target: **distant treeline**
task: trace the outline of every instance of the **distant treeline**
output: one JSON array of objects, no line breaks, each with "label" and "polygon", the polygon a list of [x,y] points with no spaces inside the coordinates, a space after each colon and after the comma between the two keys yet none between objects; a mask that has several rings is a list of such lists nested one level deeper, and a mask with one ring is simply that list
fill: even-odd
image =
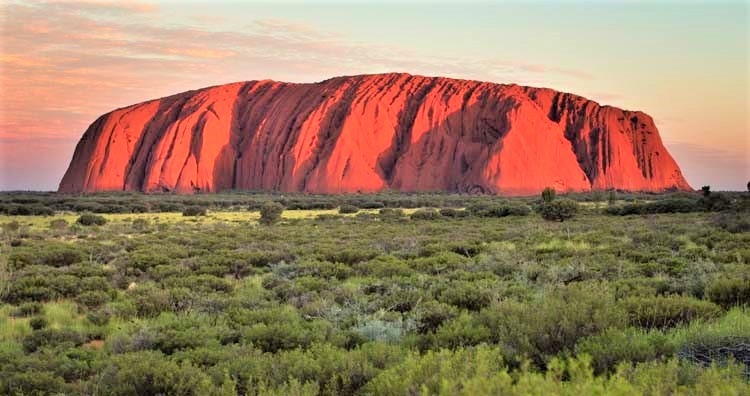
[{"label": "distant treeline", "polygon": [[[183,212],[185,208],[198,206],[213,210],[232,211],[257,210],[265,203],[271,201],[280,203],[288,210],[334,209],[343,206],[363,209],[432,207],[437,208],[456,208],[505,203],[509,201],[534,205],[541,199],[537,196],[513,198],[491,195],[452,194],[446,193],[410,193],[388,192],[373,194],[349,194],[327,195],[291,193],[233,192],[191,195],[126,193],[64,194],[50,192],[2,192],[0,196],[0,214],[15,215],[51,215],[56,212],[129,213],[168,212]],[[736,210],[746,211],[750,206],[750,194],[737,192],[712,192],[708,195],[697,193],[681,192],[661,194],[595,191],[590,193],[565,194],[564,197],[580,202],[600,202],[608,214],[615,215]]]}]

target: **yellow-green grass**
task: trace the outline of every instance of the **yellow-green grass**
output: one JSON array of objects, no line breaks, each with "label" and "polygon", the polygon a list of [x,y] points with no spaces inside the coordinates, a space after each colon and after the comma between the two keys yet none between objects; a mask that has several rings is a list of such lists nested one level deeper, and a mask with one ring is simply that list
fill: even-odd
[{"label": "yellow-green grass", "polygon": [[4,305],[0,307],[0,342],[18,339],[31,333],[31,329],[29,323],[30,318],[20,317],[14,317],[12,314],[16,311],[17,307],[10,305]]},{"label": "yellow-green grass", "polygon": [[[106,337],[125,326],[139,323],[139,319],[129,320],[127,324],[118,318],[113,318],[107,325],[100,327],[88,321],[85,312],[80,312],[77,305],[74,301],[60,300],[43,303],[43,310],[37,316],[45,318],[47,322],[46,327],[52,329],[67,329],[86,334],[98,329]],[[13,313],[17,310],[17,306],[5,304],[0,307],[0,342],[20,339],[33,332],[29,323],[32,317],[14,317]]]},{"label": "yellow-green grass", "polygon": [[[173,212],[147,213],[102,214],[110,224],[129,223],[136,219],[144,219],[154,223],[207,222],[226,222],[231,223],[256,222],[260,217],[259,211],[209,211],[206,216],[184,216],[180,213]],[[70,224],[74,224],[80,214],[61,213],[53,216],[16,216],[0,215],[0,225],[15,221],[31,229],[49,229],[51,220],[64,219]],[[315,209],[311,210],[285,210],[282,215],[282,219],[292,220],[297,219],[313,219],[320,215],[338,215],[338,209]],[[357,213],[369,213],[374,214],[378,213],[378,209],[362,209]],[[408,215],[419,209],[404,209],[404,214]],[[343,214],[342,216],[356,216],[356,214]]]}]

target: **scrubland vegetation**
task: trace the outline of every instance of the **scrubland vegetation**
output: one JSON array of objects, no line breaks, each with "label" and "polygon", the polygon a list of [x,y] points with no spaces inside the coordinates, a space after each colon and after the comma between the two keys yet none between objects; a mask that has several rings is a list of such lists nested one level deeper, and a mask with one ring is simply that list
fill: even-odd
[{"label": "scrubland vegetation", "polygon": [[530,394],[534,395],[641,394],[750,395],[750,195],[705,192],[696,194],[632,195],[611,193],[507,199],[497,197],[435,194],[319,196],[226,193],[190,196],[118,194],[79,196],[48,194],[0,194],[0,250],[0,394],[213,395],[315,395]]}]

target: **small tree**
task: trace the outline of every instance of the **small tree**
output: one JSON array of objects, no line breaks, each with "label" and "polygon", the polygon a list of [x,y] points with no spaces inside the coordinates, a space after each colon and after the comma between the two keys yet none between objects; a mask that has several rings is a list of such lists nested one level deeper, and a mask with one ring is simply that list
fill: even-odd
[{"label": "small tree", "polygon": [[542,201],[545,203],[549,203],[555,200],[556,192],[552,187],[548,187],[543,190],[541,195],[542,197]]},{"label": "small tree", "polygon": [[608,193],[608,199],[607,197],[608,203],[608,205],[612,206],[615,205],[616,201],[616,192],[614,189],[610,189]]},{"label": "small tree", "polygon": [[702,193],[704,197],[708,197],[711,193],[709,184],[701,188]]},{"label": "small tree", "polygon": [[264,225],[272,225],[278,222],[281,218],[284,208],[284,206],[277,202],[266,202],[261,206],[260,211],[261,216],[259,222]]},{"label": "small tree", "polygon": [[563,221],[572,218],[578,210],[578,203],[570,199],[564,198],[551,202],[545,203],[540,206],[540,213],[545,220],[556,221]]}]

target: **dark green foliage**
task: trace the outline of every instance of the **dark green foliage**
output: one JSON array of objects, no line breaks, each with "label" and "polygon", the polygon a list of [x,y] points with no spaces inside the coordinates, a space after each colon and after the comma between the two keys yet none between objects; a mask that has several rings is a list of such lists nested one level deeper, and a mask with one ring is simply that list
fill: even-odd
[{"label": "dark green foliage", "polygon": [[260,211],[260,218],[259,222],[264,225],[273,225],[279,221],[284,210],[284,206],[279,203],[275,202],[267,202],[261,206]]},{"label": "dark green foliage", "polygon": [[[200,221],[182,221],[156,214],[115,216],[103,227],[47,227],[56,218],[5,218],[0,223],[17,223],[3,230],[6,253],[0,263],[0,297],[4,303],[0,344],[0,394],[408,394],[425,392],[455,394],[747,394],[746,371],[728,362],[745,359],[748,329],[745,268],[750,262],[749,236],[742,228],[748,194],[710,193],[710,198],[726,195],[730,208],[709,214],[699,192],[664,195],[619,193],[619,200],[640,206],[677,199],[696,203],[697,212],[628,217],[602,216],[596,205],[581,205],[579,218],[562,226],[544,221],[540,216],[510,216],[516,207],[525,213],[535,198],[503,198],[485,195],[397,194],[322,196],[231,193],[215,195],[30,195],[0,194],[0,205],[48,205],[56,211],[138,212],[201,206],[216,212]],[[281,227],[251,227],[241,214],[229,215],[220,211],[258,210],[267,201],[277,201],[289,208],[338,208],[343,205],[387,207],[383,217],[370,211],[319,222],[312,214],[293,214]],[[443,207],[436,221],[408,220],[403,208]],[[598,202],[597,193],[565,195],[579,202]]]},{"label": "dark green foliage", "polygon": [[339,213],[342,214],[348,214],[357,213],[360,209],[356,206],[348,204],[341,204],[339,208]]},{"label": "dark green foliage", "polygon": [[109,321],[111,317],[111,313],[106,310],[94,310],[87,312],[86,317],[88,321],[95,325],[100,326],[106,325]]},{"label": "dark green foliage", "polygon": [[732,233],[743,233],[750,232],[750,216],[747,216],[742,213],[726,212],[715,214],[712,218],[712,222],[715,226]]},{"label": "dark green foliage", "polygon": [[651,214],[662,213],[686,213],[700,211],[704,211],[704,206],[697,200],[689,198],[668,198],[646,203],[639,203],[627,204],[623,206],[610,206],[605,211],[607,214],[616,215]]},{"label": "dark green foliage", "polygon": [[491,335],[490,340],[511,348],[514,354],[528,357],[541,366],[557,353],[572,351],[578,340],[584,337],[595,335],[609,328],[624,328],[625,318],[614,302],[614,295],[607,286],[596,283],[575,283],[568,286],[554,288],[545,296],[527,304],[505,301],[484,310],[480,313],[478,325],[487,328]]},{"label": "dark green foliage", "polygon": [[471,213],[465,210],[461,210],[452,208],[443,208],[439,210],[439,212],[442,216],[452,218],[459,218],[468,216]]},{"label": "dark green foliage", "polygon": [[84,343],[84,337],[80,334],[72,330],[66,329],[42,329],[34,331],[23,339],[22,343],[23,347],[26,352],[35,352],[40,348],[50,346],[54,347],[67,346],[78,346]]},{"label": "dark green foliage", "polygon": [[701,197],[699,201],[699,205],[703,207],[707,211],[711,211],[716,212],[725,211],[731,209],[733,206],[732,200],[726,195],[721,193],[711,193],[702,197]]},{"label": "dark green foliage", "polygon": [[706,197],[710,196],[711,194],[710,186],[706,185],[701,187],[701,191],[703,196]]},{"label": "dark green foliage", "polygon": [[95,308],[102,305],[110,300],[110,296],[106,293],[102,291],[99,290],[95,291],[87,291],[80,294],[75,299],[78,304],[86,308]]},{"label": "dark green foliage", "polygon": [[710,283],[706,290],[706,297],[711,301],[721,306],[726,309],[736,306],[750,305],[750,279],[746,278],[733,278],[729,279],[718,279]]},{"label": "dark green foliage", "polygon": [[578,202],[565,198],[561,199],[557,199],[550,202],[545,202],[539,206],[539,211],[541,215],[545,220],[554,221],[562,221],[570,219],[578,212]]},{"label": "dark green foliage", "polygon": [[492,297],[489,291],[469,282],[456,282],[446,285],[445,289],[439,295],[438,300],[447,304],[472,311],[477,311],[488,306],[492,301]]},{"label": "dark green foliage", "polygon": [[19,306],[14,313],[14,316],[19,317],[27,317],[39,314],[43,311],[43,305],[38,302],[30,302],[28,303],[24,303]]},{"label": "dark green foliage", "polygon": [[433,209],[419,209],[411,214],[410,217],[413,220],[436,220],[441,218],[442,216],[437,210]]},{"label": "dark green foliage", "polygon": [[29,322],[29,326],[34,330],[39,330],[45,328],[48,324],[47,320],[43,317],[32,317]]},{"label": "dark green foliage", "polygon": [[420,333],[430,333],[435,331],[445,322],[456,317],[459,311],[454,307],[447,304],[434,301],[429,301],[417,307],[417,313],[418,323],[417,328]]},{"label": "dark green foliage", "polygon": [[526,216],[532,211],[528,206],[522,203],[482,203],[470,206],[467,210],[470,213],[475,216],[484,217],[495,217],[518,216]]},{"label": "dark green foliage", "polygon": [[676,352],[675,346],[670,343],[668,337],[663,333],[656,331],[648,332],[637,328],[617,329],[611,328],[598,335],[585,338],[578,342],[575,349],[578,354],[584,353],[592,357],[592,367],[597,375],[614,371],[617,365],[622,362],[644,362],[663,359],[670,357]]},{"label": "dark green foliage", "polygon": [[544,203],[549,203],[553,202],[556,196],[556,192],[553,188],[549,187],[548,187],[543,190],[541,194],[543,204]]},{"label": "dark green foliage", "polygon": [[136,396],[141,395],[207,395],[213,386],[210,379],[203,371],[187,362],[183,363],[178,363],[168,359],[158,352],[148,351],[142,351],[113,356],[108,362],[98,369],[98,373],[92,382],[90,390],[95,394],[124,395]]},{"label": "dark green foliage", "polygon": [[85,226],[99,225],[100,226],[106,224],[106,219],[102,216],[89,213],[84,213],[76,219],[76,223]]},{"label": "dark green foliage", "polygon": [[182,212],[183,216],[205,216],[207,213],[207,208],[202,206],[194,205],[190,206],[188,206],[184,208]]},{"label": "dark green foliage", "polygon": [[699,319],[706,320],[718,317],[721,312],[721,308],[715,304],[690,297],[672,295],[670,296],[642,297],[631,297],[624,299],[618,303],[627,313],[631,325],[649,329],[663,329],[672,327]]}]

